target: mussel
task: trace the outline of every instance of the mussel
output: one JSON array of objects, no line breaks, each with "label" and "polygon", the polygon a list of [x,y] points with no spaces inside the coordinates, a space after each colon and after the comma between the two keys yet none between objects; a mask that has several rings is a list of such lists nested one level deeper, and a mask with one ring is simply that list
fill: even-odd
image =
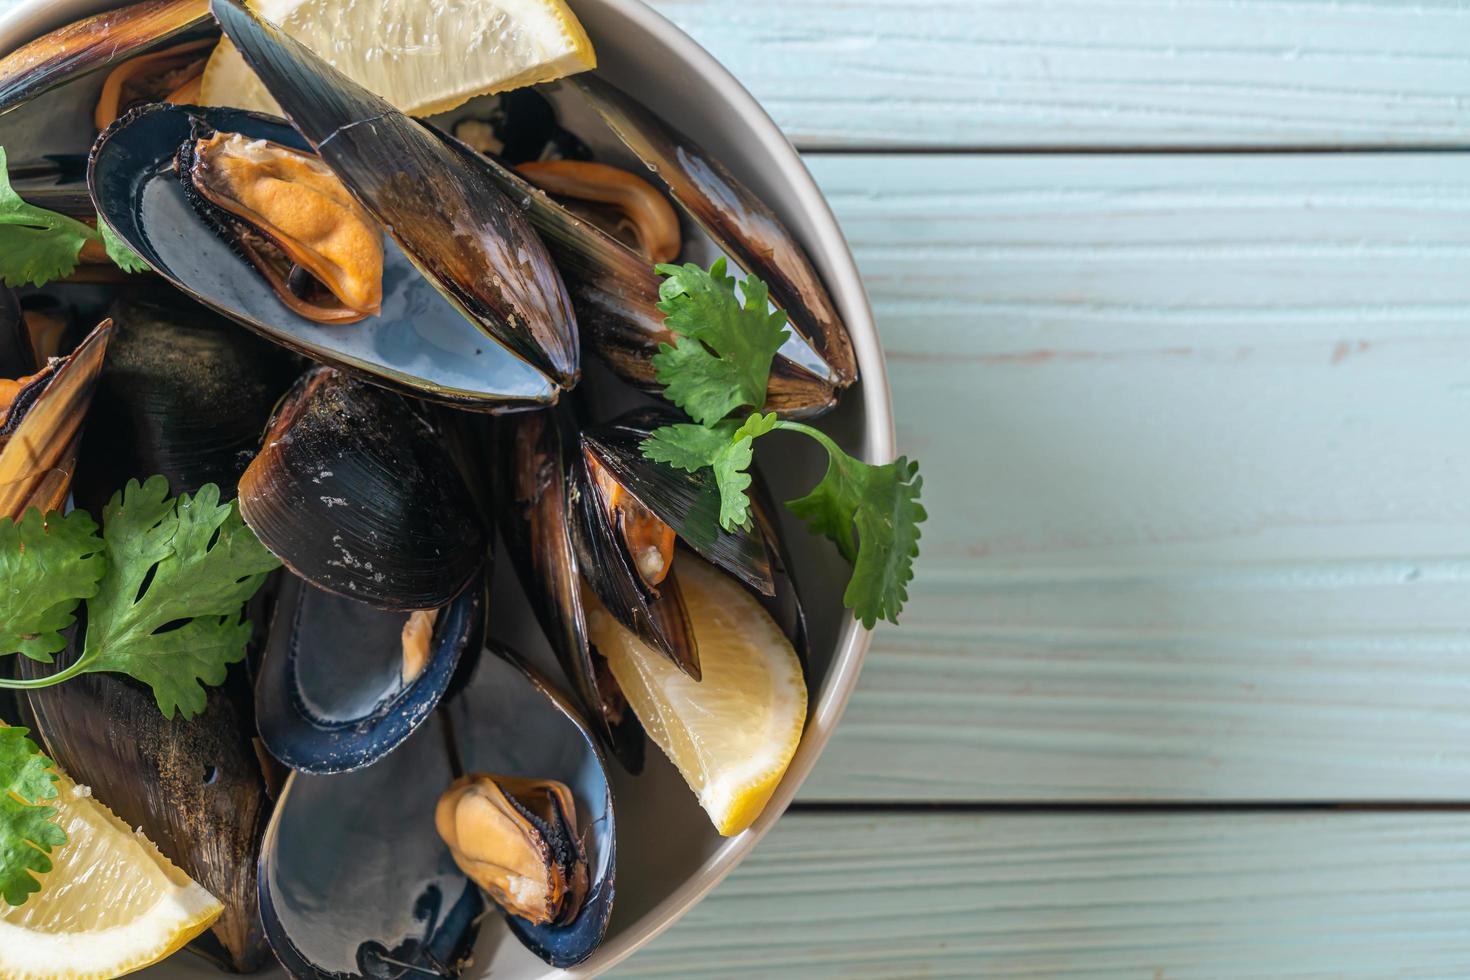
[{"label": "mussel", "polygon": [[318,587],[383,609],[408,611],[444,608],[463,592],[486,564],[488,541],[481,517],[458,466],[445,450],[426,407],[328,368],[316,368],[304,375],[283,400],[267,431],[263,446],[239,481],[240,513],[265,546],[298,575]]},{"label": "mussel", "polygon": [[198,129],[180,148],[174,164],[188,200],[214,230],[260,271],[283,302],[297,315],[319,323],[354,323],[381,312],[384,256],[381,230],[330,169],[317,157],[268,140],[252,139],[238,133],[202,132]]},{"label": "mussel", "polygon": [[[67,497],[75,467],[87,411],[101,373],[113,329],[110,321],[104,321],[73,351],[63,359],[50,361],[33,374],[0,386],[0,495],[0,517],[18,518],[33,505],[44,512],[60,509]],[[18,303],[8,302],[0,310],[0,318],[18,319],[21,315]],[[23,321],[4,328],[11,333],[25,329]]]},{"label": "mussel", "polygon": [[[529,902],[535,888],[521,892],[532,919],[507,913],[509,929],[534,953],[555,966],[571,966],[589,956],[604,936],[614,900],[615,828],[612,797],[600,756],[575,711],[512,653],[488,650],[466,685],[396,751],[372,767],[336,776],[291,775],[267,832],[260,857],[260,904],[271,945],[292,976],[314,980],[413,975],[456,976],[468,955],[485,900],[456,863],[456,854],[490,882],[471,853],[490,863],[505,859],[495,841],[530,843],[540,861],[518,852],[516,866],[544,873],[543,903]],[[485,796],[470,800],[459,790],[490,773],[513,812],[535,835],[480,835],[474,813]],[[453,845],[452,850],[435,827],[436,812]]]},{"label": "mussel", "polygon": [[344,772],[370,765],[400,746],[439,704],[466,655],[478,655],[484,639],[485,589],[478,577],[446,607],[405,613],[388,611],[308,585],[294,576],[286,576],[275,600],[271,626],[255,685],[257,721],[262,741],[273,756],[293,769],[311,773]]},{"label": "mussel", "polygon": [[129,6],[85,18],[28,43],[0,60],[0,115],[7,112],[49,90],[97,70],[112,67],[209,27],[208,0],[144,0]]},{"label": "mussel", "polygon": [[261,434],[275,404],[300,373],[294,357],[179,295],[137,291],[124,294],[108,310],[115,329],[83,439],[74,490],[79,505],[99,515],[109,497],[129,480],[161,474],[169,481],[171,493],[192,492],[208,482],[219,486],[223,500],[233,499],[237,482],[259,445]]},{"label": "mussel", "polygon": [[177,104],[199,103],[201,81],[210,50],[216,43],[212,37],[194,40],[132,58],[112,70],[105,81],[94,114],[94,121],[98,130],[106,129],[124,112],[140,104],[162,101]]}]

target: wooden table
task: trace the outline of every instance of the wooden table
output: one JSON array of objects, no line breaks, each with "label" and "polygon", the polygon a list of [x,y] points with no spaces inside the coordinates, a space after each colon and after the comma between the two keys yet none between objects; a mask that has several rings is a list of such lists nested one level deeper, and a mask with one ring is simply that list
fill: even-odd
[{"label": "wooden table", "polygon": [[1470,3],[1375,0],[657,0],[656,6],[729,65],[799,145],[837,212],[865,274],[889,357],[903,451],[923,459],[930,523],[905,625],[881,631],[846,719],[796,807],[730,881],[617,974],[622,977],[1470,977],[1470,296],[1470,155],[1470,63]]}]

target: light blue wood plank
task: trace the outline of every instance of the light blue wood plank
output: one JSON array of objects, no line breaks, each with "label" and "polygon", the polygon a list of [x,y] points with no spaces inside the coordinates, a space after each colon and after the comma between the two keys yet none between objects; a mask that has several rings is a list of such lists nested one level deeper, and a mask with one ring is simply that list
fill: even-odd
[{"label": "light blue wood plank", "polygon": [[845,721],[805,790],[807,800],[1465,799],[1470,792],[1470,470],[1462,451],[1470,416],[1470,173],[1458,155],[815,157],[809,162],[842,221],[865,275],[887,348],[902,450],[923,460],[930,520],[905,625],[881,631]]},{"label": "light blue wood plank", "polygon": [[1393,814],[1325,813],[1301,815],[1229,814],[843,816],[792,814],[714,894],[612,976],[622,978],[808,977],[917,978],[961,977],[1134,978],[1138,980],[1435,977],[1470,976],[1470,815],[1442,813]]},{"label": "light blue wood plank", "polygon": [[918,4],[873,0],[653,0],[653,5],[722,59],[802,147],[965,147],[1466,145],[1470,133],[1470,8],[1458,2],[1239,0],[942,0]]}]

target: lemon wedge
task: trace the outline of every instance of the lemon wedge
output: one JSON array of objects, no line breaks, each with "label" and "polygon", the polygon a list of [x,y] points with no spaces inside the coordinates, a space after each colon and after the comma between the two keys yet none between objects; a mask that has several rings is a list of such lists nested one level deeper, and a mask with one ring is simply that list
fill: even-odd
[{"label": "lemon wedge", "polygon": [[[453,109],[474,97],[550,81],[596,67],[595,55],[587,33],[563,0],[250,0],[251,8],[361,85],[410,115],[426,116]],[[202,79],[201,98],[206,105],[230,106],[280,114],[279,107],[227,39],[212,54]]]},{"label": "lemon wedge", "polygon": [[134,832],[89,793],[62,774],[57,781],[58,798],[46,802],[58,809],[57,821],[68,836],[68,842],[52,852],[53,869],[41,877],[43,888],[17,908],[0,901],[0,976],[8,980],[104,980],[136,971],[168,957],[212,925],[224,911],[220,902],[171,863],[143,834]]},{"label": "lemon wedge", "polygon": [[807,713],[807,693],[798,656],[778,624],[739,583],[699,559],[681,551],[675,570],[698,645],[702,680],[695,681],[613,619],[588,591],[588,627],[590,640],[607,660],[614,676],[651,739],[668,755],[697,796],[720,834],[730,836],[746,830],[761,813],[784,774],[799,744]]}]

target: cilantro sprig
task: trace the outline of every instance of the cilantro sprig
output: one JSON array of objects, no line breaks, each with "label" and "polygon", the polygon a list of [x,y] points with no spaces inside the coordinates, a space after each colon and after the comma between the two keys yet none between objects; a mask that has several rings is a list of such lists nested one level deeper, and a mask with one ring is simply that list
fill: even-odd
[{"label": "cilantro sprig", "polygon": [[68,842],[67,833],[55,822],[58,811],[44,801],[55,799],[58,794],[53,764],[28,737],[27,729],[0,725],[0,898],[10,905],[19,906],[42,887],[36,876],[52,870],[51,852]]},{"label": "cilantro sprig", "polygon": [[33,508],[17,523],[0,519],[0,653],[18,653],[46,663],[66,644],[60,632],[72,623],[81,600],[87,601],[87,628],[81,654],[66,668],[37,680],[0,680],[0,687],[26,689],[50,686],[88,672],[124,672],[150,686],[164,717],[198,715],[206,705],[205,686],[223,683],[229,665],[244,658],[252,627],[242,619],[242,607],[279,563],[244,524],[235,503],[220,504],[218,487],[208,483],[194,495],[169,498],[167,479],[157,475],[142,484],[132,480],[104,509],[102,535],[85,511],[42,516]]},{"label": "cilantro sprig", "polygon": [[828,453],[827,473],[809,494],[785,504],[815,533],[829,538],[854,568],[843,601],[870,630],[880,618],[897,623],[918,552],[919,524],[928,516],[919,501],[922,485],[917,462],[901,457],[890,464],[871,465],[849,455],[819,429],[755,411],[742,418],[726,417],[738,409],[763,405],[773,357],[787,338],[785,312],[768,312],[768,287],[753,275],[740,284],[745,303],[736,298],[735,283],[721,258],[707,272],[694,265],[656,267],[667,278],[662,284],[660,310],[666,314],[665,326],[678,335],[674,345],[664,344],[653,360],[657,380],[665,386],[664,394],[696,421],[662,426],[643,441],[644,456],[692,473],[711,468],[721,497],[719,522],[726,531],[753,526],[748,492],[755,440],[775,430],[797,433],[815,439]]},{"label": "cilantro sprig", "polygon": [[95,228],[68,216],[29,204],[10,186],[5,150],[0,147],[0,277],[6,286],[13,288],[28,284],[36,286],[71,275],[79,265],[81,249],[89,242],[99,243],[113,262],[125,271],[135,273],[148,270],[147,264],[116,236],[100,217]]}]

